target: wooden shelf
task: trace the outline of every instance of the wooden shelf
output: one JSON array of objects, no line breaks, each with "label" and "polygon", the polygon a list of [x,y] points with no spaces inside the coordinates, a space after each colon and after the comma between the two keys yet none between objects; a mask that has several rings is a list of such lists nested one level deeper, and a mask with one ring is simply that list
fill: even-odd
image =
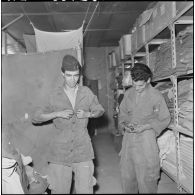
[{"label": "wooden shelf", "polygon": [[174,24],[193,24],[194,23],[193,20],[193,16],[184,16],[180,17],[176,22],[175,20]]},{"label": "wooden shelf", "polygon": [[[173,174],[172,174],[166,169],[167,168],[162,166],[161,168],[164,173],[168,176],[174,181],[177,182],[177,176]],[[164,161],[165,161],[165,160],[164,159]]]},{"label": "wooden shelf", "polygon": [[191,137],[193,137],[193,132],[188,130],[188,129],[185,128],[179,125],[180,126],[175,126],[172,124],[168,126],[170,127],[167,127],[175,131],[182,133]]},{"label": "wooden shelf", "polygon": [[180,182],[181,186],[185,191],[189,193],[193,193],[193,180],[191,181],[187,180],[189,179],[183,178],[185,179],[181,179]]},{"label": "wooden shelf", "polygon": [[174,75],[178,77],[179,78],[193,77],[194,76],[190,74],[193,74],[193,70],[189,70],[189,72],[188,70],[186,74],[184,73],[177,73],[177,72],[174,74],[170,74],[170,75],[159,78],[156,78],[152,81],[155,82],[159,82],[165,80],[170,79],[171,75]]},{"label": "wooden shelf", "polygon": [[156,78],[151,81],[155,82],[158,82],[163,81],[169,79],[170,79],[171,75],[167,76],[166,76],[159,78],[156,77]]},{"label": "wooden shelf", "polygon": [[153,40],[154,38],[155,37],[168,27],[170,25],[174,23],[175,25],[175,23],[178,24],[187,24],[185,23],[189,24],[191,22],[191,18],[187,18],[189,19],[183,17],[183,14],[189,10],[189,9],[193,7],[193,2],[190,4],[177,15],[169,22],[166,25],[162,26],[163,27],[152,36],[154,37],[152,37],[145,43],[144,43],[138,47],[135,51],[132,51],[132,52],[135,56],[137,52],[144,46]]},{"label": "wooden shelf", "polygon": [[165,43],[170,39],[154,39],[152,40],[147,44],[152,45],[157,45]]}]

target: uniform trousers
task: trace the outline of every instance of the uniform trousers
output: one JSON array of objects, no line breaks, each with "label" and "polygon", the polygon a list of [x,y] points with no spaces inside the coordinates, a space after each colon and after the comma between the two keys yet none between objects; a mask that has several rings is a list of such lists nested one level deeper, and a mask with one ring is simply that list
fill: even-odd
[{"label": "uniform trousers", "polygon": [[48,177],[48,181],[50,185],[49,188],[51,189],[51,193],[54,194],[70,194],[71,187],[72,181],[72,175],[74,171],[75,177],[75,189],[77,194],[89,194],[93,193],[93,186],[95,185],[96,181],[94,177],[93,178],[94,169],[94,165],[92,160],[84,162],[74,163],[73,163],[69,166],[64,165],[60,164],[49,163],[48,168],[48,173],[49,171]]}]

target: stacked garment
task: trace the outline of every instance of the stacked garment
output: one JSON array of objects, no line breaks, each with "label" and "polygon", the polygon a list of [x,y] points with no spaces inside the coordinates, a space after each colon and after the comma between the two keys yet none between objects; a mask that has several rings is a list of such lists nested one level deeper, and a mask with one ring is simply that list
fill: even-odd
[{"label": "stacked garment", "polygon": [[192,132],[193,130],[193,79],[188,79],[190,80],[183,80],[178,83],[178,98],[179,116],[179,125],[186,129],[187,130]]},{"label": "stacked garment", "polygon": [[149,53],[149,66],[152,72],[154,72],[155,68],[155,64],[157,56],[157,49]]},{"label": "stacked garment", "polygon": [[172,69],[172,57],[171,40],[169,40],[165,43],[161,44],[158,48],[151,52],[149,57],[150,59],[150,65],[151,69],[153,72],[154,76],[154,80],[156,79],[165,77],[170,75],[176,73],[179,75],[185,74],[192,70],[193,70],[193,25],[186,27],[186,29],[177,34],[176,41],[176,68]]},{"label": "stacked garment", "polygon": [[171,117],[171,123],[173,123],[174,119],[174,108],[173,99],[174,95],[173,97],[172,87],[172,83],[170,82],[162,82],[158,83],[155,87],[157,89],[161,92],[164,98],[170,113]]},{"label": "stacked garment", "polygon": [[182,166],[183,177],[188,181],[188,184],[191,184],[191,188],[194,188],[192,187],[193,185],[193,139],[188,137],[182,136],[181,135],[180,144],[180,155]]},{"label": "stacked garment", "polygon": [[[154,79],[158,78],[162,78],[170,75],[171,72],[172,74],[172,59],[171,44],[171,40],[170,40],[165,43],[162,44],[157,48],[156,53],[155,67],[153,68],[154,70]],[[152,60],[154,60],[153,57]],[[153,55],[154,57],[154,54]]]},{"label": "stacked garment", "polygon": [[178,75],[185,74],[189,72],[187,71],[193,70],[193,32],[193,25],[191,25],[187,27],[177,35],[176,42],[177,63],[177,65],[175,69],[174,68],[173,73],[177,72]]},{"label": "stacked garment", "polygon": [[158,136],[157,142],[159,147],[160,153],[159,151],[160,163],[161,167],[165,169],[166,171],[170,173],[174,176],[176,176],[177,172],[176,163],[176,147],[175,136],[172,130],[166,130],[159,138]]},{"label": "stacked garment", "polygon": [[[154,72],[156,60],[157,56],[156,58],[157,53],[157,49],[154,49],[153,51],[149,53],[149,68],[150,68],[152,72]],[[146,56],[143,56],[139,61],[138,59],[138,63],[139,63],[147,64]]]}]

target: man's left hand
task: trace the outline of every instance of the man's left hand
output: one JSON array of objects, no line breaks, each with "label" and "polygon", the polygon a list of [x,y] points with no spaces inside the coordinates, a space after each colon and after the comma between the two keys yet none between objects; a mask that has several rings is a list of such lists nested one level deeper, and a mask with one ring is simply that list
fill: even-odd
[{"label": "man's left hand", "polygon": [[76,112],[77,118],[89,118],[90,116],[90,112],[85,111],[81,110],[79,110]]}]

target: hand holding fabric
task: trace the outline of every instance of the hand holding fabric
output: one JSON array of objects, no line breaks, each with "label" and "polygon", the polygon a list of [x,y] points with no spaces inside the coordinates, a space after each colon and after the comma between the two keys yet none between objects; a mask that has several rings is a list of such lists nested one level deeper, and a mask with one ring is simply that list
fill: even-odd
[{"label": "hand holding fabric", "polygon": [[140,133],[146,130],[151,129],[151,126],[149,124],[145,124],[143,125],[137,125],[134,132],[136,133]]}]

